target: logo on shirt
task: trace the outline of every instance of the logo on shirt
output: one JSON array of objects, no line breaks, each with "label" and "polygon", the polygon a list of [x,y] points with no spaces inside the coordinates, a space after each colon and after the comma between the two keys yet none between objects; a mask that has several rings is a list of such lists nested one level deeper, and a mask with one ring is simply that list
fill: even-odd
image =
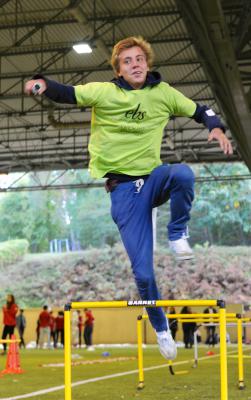
[{"label": "logo on shirt", "polygon": [[126,111],[125,116],[125,117],[129,119],[129,118],[133,120],[143,120],[145,116],[146,112],[147,111],[141,111],[140,109],[140,105],[141,105],[139,102],[136,109],[134,109]]}]

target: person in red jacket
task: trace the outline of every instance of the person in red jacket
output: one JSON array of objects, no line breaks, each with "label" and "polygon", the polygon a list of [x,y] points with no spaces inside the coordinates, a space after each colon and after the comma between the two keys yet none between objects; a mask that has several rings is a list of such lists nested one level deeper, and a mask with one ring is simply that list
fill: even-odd
[{"label": "person in red jacket", "polygon": [[87,349],[87,350],[91,350],[95,349],[92,347],[92,338],[94,322],[94,317],[91,310],[89,309],[85,309],[85,319],[86,317],[84,324],[85,328],[84,329],[84,339]]},{"label": "person in red jacket", "polygon": [[45,305],[43,306],[43,310],[39,315],[39,323],[40,335],[39,340],[38,347],[43,348],[44,346],[44,342],[47,342],[47,347],[49,350],[50,346],[50,316],[47,305]]},{"label": "person in red jacket", "polygon": [[[4,326],[2,334],[2,339],[4,340],[6,339],[9,334],[10,339],[12,334],[13,335],[16,324],[16,315],[18,311],[18,307],[15,302],[15,298],[13,294],[8,294],[6,299],[6,303],[7,304],[2,307],[3,313],[3,324]],[[5,342],[3,345],[3,350],[2,355],[6,354],[7,346]]]}]

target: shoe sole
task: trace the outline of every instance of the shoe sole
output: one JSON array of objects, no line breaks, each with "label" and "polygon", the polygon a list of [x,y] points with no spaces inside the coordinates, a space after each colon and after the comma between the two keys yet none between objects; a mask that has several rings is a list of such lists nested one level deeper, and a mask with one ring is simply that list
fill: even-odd
[{"label": "shoe sole", "polygon": [[190,260],[194,260],[194,256],[190,256],[192,255],[188,256],[178,256],[180,257],[175,256],[175,259],[178,261]]}]

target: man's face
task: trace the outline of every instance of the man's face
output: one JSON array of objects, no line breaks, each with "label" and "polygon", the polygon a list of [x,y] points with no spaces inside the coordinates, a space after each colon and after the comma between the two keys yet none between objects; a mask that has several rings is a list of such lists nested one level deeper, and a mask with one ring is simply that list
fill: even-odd
[{"label": "man's face", "polygon": [[128,49],[122,51],[119,56],[119,71],[118,75],[123,77],[134,89],[139,89],[143,86],[146,79],[146,76],[149,69],[147,63],[145,54],[141,48],[137,46],[135,46]]}]

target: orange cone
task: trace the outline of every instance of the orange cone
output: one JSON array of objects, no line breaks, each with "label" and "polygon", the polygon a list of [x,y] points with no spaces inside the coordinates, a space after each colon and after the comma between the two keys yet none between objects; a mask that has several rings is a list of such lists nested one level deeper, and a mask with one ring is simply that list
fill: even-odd
[{"label": "orange cone", "polygon": [[1,370],[0,375],[9,374],[21,374],[25,371],[21,369],[20,363],[19,350],[18,345],[18,341],[15,342],[16,338],[13,334],[10,339],[14,341],[10,343],[7,355],[6,367],[2,372]]}]

